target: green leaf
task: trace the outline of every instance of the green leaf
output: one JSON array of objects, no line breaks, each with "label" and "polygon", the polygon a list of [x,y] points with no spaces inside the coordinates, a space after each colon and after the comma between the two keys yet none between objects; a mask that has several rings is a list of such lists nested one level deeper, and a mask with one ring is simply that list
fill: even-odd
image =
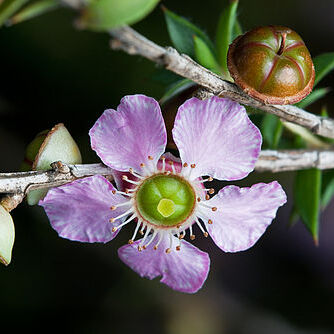
[{"label": "green leaf", "polygon": [[308,96],[298,103],[295,105],[298,106],[300,108],[305,108],[318,100],[326,95],[331,89],[329,88],[317,88],[319,89],[314,89]]},{"label": "green leaf", "polygon": [[5,0],[1,3],[0,4],[0,27],[26,3],[30,0]]},{"label": "green leaf", "polygon": [[232,41],[233,35],[233,31],[239,27],[236,27],[235,29],[236,15],[238,4],[238,0],[234,0],[229,2],[229,3],[223,10],[220,16],[218,23],[216,37],[216,49],[217,51],[219,64],[222,66],[223,72],[226,76],[229,74],[227,66],[227,54],[229,46]]},{"label": "green leaf", "polygon": [[199,36],[202,40],[214,54],[214,48],[213,44],[206,34],[203,31],[183,17],[181,17],[167,9],[163,7],[166,22],[169,35],[174,46],[179,52],[184,53],[192,57],[196,56],[195,55],[194,44],[194,40],[193,36]]},{"label": "green leaf", "polygon": [[219,65],[215,57],[215,56],[205,42],[199,37],[195,35],[193,36],[194,40],[194,43],[195,59],[203,66],[209,69],[218,74],[221,72],[220,66]]},{"label": "green leaf", "polygon": [[307,170],[301,170],[296,173],[294,193],[294,198],[296,207],[305,225],[310,232],[316,244],[318,244],[319,216],[320,205],[321,195],[321,186],[322,172],[317,169],[311,169]]},{"label": "green leaf", "polygon": [[184,90],[194,85],[194,84],[195,83],[188,79],[183,79],[171,85],[170,87],[165,93],[159,101],[160,104],[164,104],[166,101],[175,96]]},{"label": "green leaf", "polygon": [[88,2],[78,23],[81,27],[99,31],[108,30],[124,25],[136,23],[149,14],[156,6],[160,0],[92,0]]},{"label": "green leaf", "polygon": [[266,114],[263,118],[261,126],[261,130],[265,143],[271,148],[276,149],[278,146],[282,133],[283,130],[282,123],[279,119],[279,118],[271,114]]},{"label": "green leaf", "polygon": [[322,184],[322,188],[321,207],[324,208],[329,204],[334,195],[334,170],[330,170],[328,171],[324,171],[323,173]]},{"label": "green leaf", "polygon": [[240,23],[236,17],[235,23],[233,29],[231,42],[237,37],[242,34],[243,34],[243,31]]},{"label": "green leaf", "polygon": [[318,56],[313,59],[315,70],[316,75],[315,78],[314,86],[316,86],[322,78],[326,76],[328,73],[334,69],[334,52],[330,52],[332,53],[325,53]]},{"label": "green leaf", "polygon": [[57,0],[43,0],[41,1],[35,2],[30,5],[27,6],[20,11],[11,18],[8,22],[11,25],[19,23],[33,18],[46,13],[59,7],[60,7],[60,2]]}]

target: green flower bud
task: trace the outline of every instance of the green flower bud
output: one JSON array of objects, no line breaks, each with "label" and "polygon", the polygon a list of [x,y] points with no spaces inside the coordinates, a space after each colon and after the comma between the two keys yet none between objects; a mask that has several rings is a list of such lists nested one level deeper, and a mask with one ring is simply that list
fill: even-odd
[{"label": "green flower bud", "polygon": [[[50,164],[56,161],[61,161],[68,164],[80,164],[82,160],[80,151],[76,143],[64,125],[61,123],[55,126],[49,131],[44,131],[38,134],[34,140],[28,145],[24,163],[22,167],[34,170],[46,170],[51,169]],[[34,205],[38,203],[40,199],[46,195],[48,188],[45,189],[41,189],[30,191],[27,196],[28,205]]]},{"label": "green flower bud", "polygon": [[11,262],[12,250],[14,242],[15,237],[15,233],[14,224],[11,216],[9,212],[6,211],[4,207],[0,204],[0,262],[6,265],[7,265]]}]

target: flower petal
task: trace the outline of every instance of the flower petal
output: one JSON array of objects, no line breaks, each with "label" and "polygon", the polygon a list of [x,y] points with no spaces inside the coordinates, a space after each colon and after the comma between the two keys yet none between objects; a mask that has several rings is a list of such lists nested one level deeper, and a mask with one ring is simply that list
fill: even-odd
[{"label": "flower petal", "polygon": [[175,121],[173,132],[173,138],[180,152],[182,162],[196,165],[191,174],[193,178],[203,175],[208,175],[221,180],[236,180],[244,178],[253,170],[260,151],[262,140],[261,134],[257,127],[251,122],[247,115],[245,108],[229,99],[223,98],[213,97],[203,101],[196,98],[192,98],[185,102],[179,109]]},{"label": "flower petal", "polygon": [[[209,233],[218,247],[227,252],[235,252],[245,250],[253,246],[265,231],[267,227],[275,217],[278,207],[282,206],[286,201],[286,194],[278,182],[275,181],[268,184],[262,183],[256,184],[249,188],[240,188],[236,186],[228,186],[219,191],[219,193],[210,200],[205,203],[210,206],[217,207],[217,211],[213,211],[209,209],[202,210],[204,214],[199,215],[204,222]],[[212,219],[212,224],[208,224],[208,219]]]},{"label": "flower petal", "polygon": [[[135,242],[131,245],[122,246],[118,251],[119,256],[121,260],[142,277],[146,277],[152,279],[158,276],[162,276],[161,282],[175,290],[188,293],[195,293],[202,287],[207,277],[210,265],[210,260],[208,254],[201,251],[197,248],[184,240],[182,242],[180,251],[172,250],[168,255],[165,250],[170,246],[170,241],[167,235],[161,242],[157,250],[154,250],[152,243],[146,250],[139,252],[137,248],[141,240]],[[178,244],[179,240],[173,236],[173,243]]]},{"label": "flower petal", "polygon": [[39,205],[43,206],[48,216],[52,226],[58,233],[62,237],[73,241],[90,242],[107,242],[113,239],[117,235],[118,231],[112,233],[112,228],[120,225],[123,220],[119,219],[114,223],[110,223],[109,219],[117,216],[129,209],[129,206],[122,206],[112,211],[111,206],[128,201],[125,197],[111,192],[116,188],[102,176],[94,176],[77,180],[71,183],[55,188],[50,189],[44,199],[39,202]]},{"label": "flower petal", "polygon": [[134,95],[130,96],[125,96],[116,110],[106,110],[93,126],[89,133],[91,140],[91,145],[103,162],[110,167],[120,171],[128,171],[131,167],[139,173],[141,170],[140,164],[148,162],[148,156],[152,156],[154,165],[165,150],[167,139],[166,130],[158,102],[152,98],[141,95]]}]

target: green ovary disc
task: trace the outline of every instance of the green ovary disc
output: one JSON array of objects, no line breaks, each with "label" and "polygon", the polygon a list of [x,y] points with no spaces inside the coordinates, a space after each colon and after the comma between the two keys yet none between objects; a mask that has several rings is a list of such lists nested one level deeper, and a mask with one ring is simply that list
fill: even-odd
[{"label": "green ovary disc", "polygon": [[145,180],[138,190],[136,196],[137,208],[141,216],[150,223],[159,226],[167,226],[165,227],[181,224],[192,214],[196,201],[195,193],[191,185],[186,180],[174,175],[156,175]]}]

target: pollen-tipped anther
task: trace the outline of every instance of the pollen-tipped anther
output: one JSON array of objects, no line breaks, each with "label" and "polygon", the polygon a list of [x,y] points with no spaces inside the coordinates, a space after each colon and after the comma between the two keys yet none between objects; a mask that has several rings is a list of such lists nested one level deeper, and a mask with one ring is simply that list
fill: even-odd
[{"label": "pollen-tipped anther", "polygon": [[196,166],[196,164],[191,164],[190,166],[191,168],[195,168]]},{"label": "pollen-tipped anther", "polygon": [[140,167],[143,168],[145,167],[145,164],[144,163],[140,163]]},{"label": "pollen-tipped anther", "polygon": [[149,155],[148,158],[149,160],[153,160],[153,157]]},{"label": "pollen-tipped anther", "polygon": [[211,176],[207,178],[209,179],[205,180],[209,182],[213,181],[213,179]]},{"label": "pollen-tipped anther", "polygon": [[130,245],[134,243],[134,242],[131,238],[129,241],[128,239],[128,244],[130,244]]},{"label": "pollen-tipped anther", "polygon": [[214,194],[215,190],[212,188],[210,188],[208,192],[210,193],[208,194]]},{"label": "pollen-tipped anther", "polygon": [[206,193],[205,199],[208,200],[210,199],[210,196],[207,194]]},{"label": "pollen-tipped anther", "polygon": [[128,177],[126,175],[122,175],[122,180],[128,180]]},{"label": "pollen-tipped anther", "polygon": [[209,219],[208,222],[208,224],[212,224],[213,223],[211,219]]},{"label": "pollen-tipped anther", "polygon": [[116,190],[112,190],[112,194],[116,194]]},{"label": "pollen-tipped anther", "polygon": [[168,254],[171,252],[171,248],[167,248],[165,251],[167,255]]},{"label": "pollen-tipped anther", "polygon": [[197,202],[200,202],[201,200],[201,198],[199,197],[197,197]]},{"label": "pollen-tipped anther", "polygon": [[206,239],[208,236],[208,232],[204,232],[203,234]]},{"label": "pollen-tipped anther", "polygon": [[188,167],[188,163],[184,162],[186,163],[183,163],[183,167],[186,167],[184,168]]},{"label": "pollen-tipped anther", "polygon": [[138,246],[138,251],[142,251],[143,248],[140,246]]},{"label": "pollen-tipped anther", "polygon": [[117,230],[116,226],[115,228],[114,226],[112,229],[112,232],[116,232]]},{"label": "pollen-tipped anther", "polygon": [[112,211],[116,209],[116,206],[111,206],[110,208]]},{"label": "pollen-tipped anther", "polygon": [[217,211],[217,207],[212,207],[212,209],[211,207],[212,211]]},{"label": "pollen-tipped anther", "polygon": [[176,250],[179,251],[180,251],[181,247],[180,246],[176,246]]},{"label": "pollen-tipped anther", "polygon": [[195,239],[195,235],[190,235],[190,239],[193,240]]},{"label": "pollen-tipped anther", "polygon": [[110,218],[109,221],[110,223],[114,223],[115,222],[115,218]]},{"label": "pollen-tipped anther", "polygon": [[158,246],[156,245],[152,248],[155,250],[159,249],[158,248]]}]

